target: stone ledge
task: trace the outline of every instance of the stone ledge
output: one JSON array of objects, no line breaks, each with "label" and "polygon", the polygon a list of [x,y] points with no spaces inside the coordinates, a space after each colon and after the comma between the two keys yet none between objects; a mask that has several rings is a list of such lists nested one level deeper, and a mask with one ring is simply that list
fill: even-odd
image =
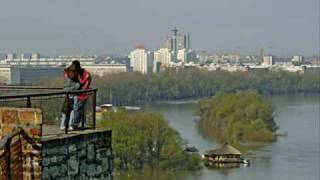
[{"label": "stone ledge", "polygon": [[80,137],[86,135],[90,136],[91,135],[98,135],[96,134],[103,135],[107,135],[107,137],[111,137],[112,131],[110,130],[103,130],[95,129],[97,130],[89,129],[87,130],[71,131],[66,134],[60,134],[52,135],[42,136],[40,140],[43,143],[47,143],[45,142],[60,140],[73,138]]}]

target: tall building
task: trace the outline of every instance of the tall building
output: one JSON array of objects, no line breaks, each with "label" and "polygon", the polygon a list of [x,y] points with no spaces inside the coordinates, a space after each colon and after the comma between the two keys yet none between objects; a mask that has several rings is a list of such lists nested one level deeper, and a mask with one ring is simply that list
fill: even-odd
[{"label": "tall building", "polygon": [[166,48],[170,50],[171,52],[173,49],[173,39],[170,37],[166,37],[164,43],[164,48]]},{"label": "tall building", "polygon": [[160,72],[160,64],[161,66],[160,59],[161,59],[159,51],[155,51],[154,54],[154,59],[153,68],[153,72],[156,73]]},{"label": "tall building", "polygon": [[176,54],[178,49],[177,48],[177,36],[178,32],[177,28],[175,28],[172,30],[173,34],[172,38],[173,44],[173,50],[174,54]]},{"label": "tall building", "polygon": [[156,62],[160,62],[161,64],[161,66],[169,66],[169,65],[173,58],[173,56],[171,52],[168,48],[160,48],[159,50],[154,53],[154,61]]},{"label": "tall building", "polygon": [[190,33],[184,34],[179,33],[177,28],[175,28],[172,30],[173,34],[171,37],[166,37],[164,42],[164,46],[163,47],[168,49],[173,52],[173,55],[175,60],[177,59],[177,55],[179,50],[185,49],[189,50],[190,48]]},{"label": "tall building", "polygon": [[183,63],[187,63],[188,54],[188,50],[186,49],[182,49],[178,50],[177,56],[177,60],[183,62]]},{"label": "tall building", "polygon": [[191,45],[190,38],[190,34],[188,33],[184,36],[186,36],[186,49],[190,49],[190,43]]},{"label": "tall building", "polygon": [[190,49],[190,35],[188,34],[182,35],[184,34],[178,34],[177,37],[177,50],[186,49]]},{"label": "tall building", "polygon": [[144,47],[140,46],[141,47],[138,47],[130,53],[130,65],[135,72],[140,72],[144,74],[152,72],[153,64],[153,53],[147,51]]}]

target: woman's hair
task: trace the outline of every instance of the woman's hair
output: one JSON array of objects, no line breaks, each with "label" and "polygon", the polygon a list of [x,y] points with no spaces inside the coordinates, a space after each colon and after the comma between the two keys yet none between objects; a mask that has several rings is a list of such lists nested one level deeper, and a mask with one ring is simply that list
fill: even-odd
[{"label": "woman's hair", "polygon": [[64,69],[64,74],[69,78],[75,81],[77,80],[76,75],[77,71],[76,70],[76,66],[73,64],[71,64],[71,65]]},{"label": "woman's hair", "polygon": [[66,73],[71,72],[76,72],[76,65],[72,64],[71,65],[64,69],[65,74]]},{"label": "woman's hair", "polygon": [[82,69],[79,61],[78,60],[74,60],[72,63],[72,65],[76,66],[75,67],[75,71],[77,71],[79,73],[83,72],[82,71]]}]

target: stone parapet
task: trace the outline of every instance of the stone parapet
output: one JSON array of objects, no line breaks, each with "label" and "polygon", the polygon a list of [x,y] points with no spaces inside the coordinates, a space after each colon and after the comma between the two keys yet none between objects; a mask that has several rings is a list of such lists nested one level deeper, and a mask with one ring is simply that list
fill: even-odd
[{"label": "stone parapet", "polygon": [[16,108],[0,107],[0,180],[16,179],[31,180],[43,179],[47,180],[64,179],[101,179],[112,180],[113,160],[111,142],[112,131],[94,130],[73,131],[68,134],[61,134],[46,136],[42,136],[42,113],[40,109],[26,108]]},{"label": "stone parapet", "polygon": [[72,179],[112,179],[112,159],[111,136],[111,131],[88,130],[86,131],[77,132],[60,136],[45,137],[41,139],[42,147],[42,165],[43,169],[42,174],[42,179],[46,180],[50,180],[62,178],[63,179],[67,178]]}]

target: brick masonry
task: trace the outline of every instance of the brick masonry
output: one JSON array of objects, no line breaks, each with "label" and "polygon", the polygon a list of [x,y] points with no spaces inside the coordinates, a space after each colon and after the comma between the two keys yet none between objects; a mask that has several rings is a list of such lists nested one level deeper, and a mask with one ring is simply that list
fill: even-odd
[{"label": "brick masonry", "polygon": [[42,135],[41,127],[42,125],[42,113],[40,109],[28,108],[17,108],[5,107],[1,107],[0,110],[0,138],[1,140],[4,136],[13,132],[19,128],[21,128],[25,131],[27,135],[33,138],[40,138]]},{"label": "brick masonry", "polygon": [[21,179],[25,180],[42,179],[48,180],[59,179],[104,179],[109,180],[113,179],[112,174],[113,166],[112,162],[111,131],[92,130],[80,131],[74,131],[66,135],[62,135],[42,136],[42,113],[40,109],[26,108],[12,108],[0,107],[0,144],[2,139],[8,135],[22,128],[21,133],[11,139],[10,148],[10,152],[6,149],[0,149],[0,180],[5,180],[9,179],[7,170],[8,164],[8,158],[10,155],[10,167],[11,179]]},{"label": "brick masonry", "polygon": [[[40,109],[26,108],[22,108],[0,107],[0,139],[3,139],[4,137],[13,133],[20,129],[21,129],[21,133],[13,137],[11,141],[9,149],[4,149],[0,150],[0,180],[4,180],[9,179],[8,176],[16,180],[22,179],[24,180],[41,179],[41,175],[42,169],[40,162],[41,162],[41,145],[40,141],[42,134],[41,130],[42,122],[42,113]],[[8,166],[10,166],[10,175],[7,169]]]}]

